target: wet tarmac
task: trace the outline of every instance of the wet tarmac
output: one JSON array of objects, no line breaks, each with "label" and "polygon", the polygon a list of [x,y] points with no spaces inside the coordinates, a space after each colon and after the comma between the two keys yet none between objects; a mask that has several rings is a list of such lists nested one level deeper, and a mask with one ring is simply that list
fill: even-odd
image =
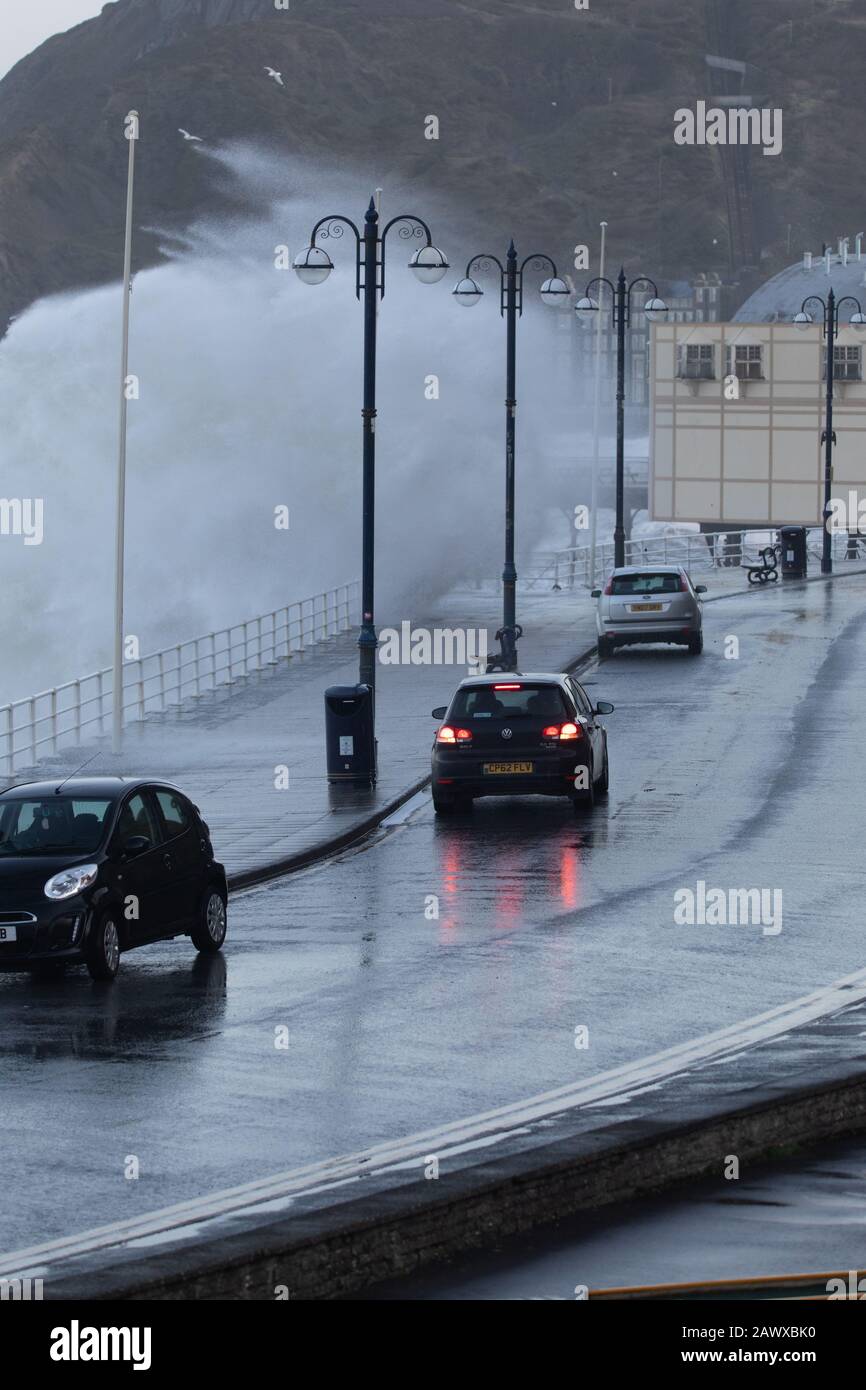
[{"label": "wet tarmac", "polygon": [[[330,862],[233,898],[225,958],[202,962],[184,940],[128,955],[115,986],[97,986],[78,971],[57,982],[0,975],[0,1171],[12,1176],[0,1214],[0,1245],[8,1250],[145,1211],[302,1163],[330,1157],[585,1077],[769,1008],[866,965],[860,838],[866,804],[857,733],[865,697],[866,581],[854,578],[706,605],[706,653],[698,660],[677,649],[646,648],[620,654],[584,675],[590,692],[617,705],[609,719],[612,793],[590,813],[575,815],[567,802],[485,800],[465,819],[436,823],[426,797],[359,848]],[[781,916],[747,925],[679,924],[673,895],[702,881],[710,888],[782,890]],[[583,1027],[588,1046],[575,1047],[575,1029]]]}]

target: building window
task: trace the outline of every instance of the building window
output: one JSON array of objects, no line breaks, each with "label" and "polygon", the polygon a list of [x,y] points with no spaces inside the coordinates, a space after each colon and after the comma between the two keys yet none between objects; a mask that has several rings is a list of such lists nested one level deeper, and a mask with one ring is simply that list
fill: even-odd
[{"label": "building window", "polygon": [[760,345],[743,345],[726,346],[726,375],[734,375],[740,380],[760,380],[764,379],[762,355],[764,348]]},{"label": "building window", "polygon": [[682,379],[715,380],[714,346],[710,344],[680,344],[678,354],[679,358],[677,376]]},{"label": "building window", "polygon": [[631,385],[631,401],[635,404],[645,404],[647,397],[646,360],[644,356],[633,355],[631,361],[632,380]]},{"label": "building window", "polygon": [[[862,348],[858,346],[846,346],[834,345],[834,379],[841,381],[862,381]],[[827,368],[827,350],[825,346],[823,356],[823,378],[826,382]]]}]

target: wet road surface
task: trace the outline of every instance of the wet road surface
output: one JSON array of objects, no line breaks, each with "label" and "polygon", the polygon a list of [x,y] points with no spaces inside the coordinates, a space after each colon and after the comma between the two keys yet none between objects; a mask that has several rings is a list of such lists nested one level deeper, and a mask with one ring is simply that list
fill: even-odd
[{"label": "wet road surface", "polygon": [[[50,982],[0,975],[0,1171],[14,1176],[0,1209],[0,1247],[10,1249],[132,1215],[299,1164],[340,1154],[576,1080],[743,1018],[866,965],[860,838],[866,803],[857,736],[865,693],[866,581],[853,577],[840,584],[798,586],[706,606],[704,657],[658,647],[622,653],[584,676],[591,693],[618,706],[610,718],[611,795],[593,813],[576,816],[565,801],[481,801],[469,818],[436,823],[428,800],[351,854],[232,899],[226,959],[199,962],[183,940],[126,955],[115,986],[94,986],[83,972]],[[675,925],[674,892],[700,880],[712,887],[782,889],[782,927]],[[577,1026],[589,1028],[587,1049],[574,1048]],[[732,637],[740,643],[738,659],[724,659]]]}]

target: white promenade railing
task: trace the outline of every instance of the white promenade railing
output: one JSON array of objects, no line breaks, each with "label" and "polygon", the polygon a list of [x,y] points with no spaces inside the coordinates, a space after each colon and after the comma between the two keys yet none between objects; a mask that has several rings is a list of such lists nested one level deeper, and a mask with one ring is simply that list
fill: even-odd
[{"label": "white promenade railing", "polygon": [[[359,581],[354,581],[241,623],[191,639],[125,663],[123,671],[123,723],[136,722],[221,686],[228,686],[256,670],[277,664],[346,631],[358,618]],[[108,668],[40,693],[0,707],[0,770],[6,776],[86,737],[100,736],[110,729],[113,706],[112,668]]]},{"label": "white promenade railing", "polygon": [[[748,567],[761,564],[760,551],[777,542],[777,528],[768,528],[712,534],[689,532],[635,538],[625,542],[625,564],[678,564],[689,570]],[[519,583],[526,588],[573,588],[577,586],[594,587],[609,575],[614,566],[614,547],[612,542],[596,546],[595,573],[591,573],[591,552],[589,546],[576,546],[536,557],[520,575]],[[837,532],[832,535],[834,561],[866,559],[866,538]],[[820,560],[822,545],[822,527],[807,529],[807,546],[811,562]]]}]

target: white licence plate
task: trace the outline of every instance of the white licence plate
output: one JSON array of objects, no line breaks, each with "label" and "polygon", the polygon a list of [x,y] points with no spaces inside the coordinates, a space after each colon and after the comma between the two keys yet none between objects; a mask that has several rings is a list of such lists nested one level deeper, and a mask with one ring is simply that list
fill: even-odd
[{"label": "white licence plate", "polygon": [[0,926],[0,944],[17,941],[17,928],[14,926]]}]

